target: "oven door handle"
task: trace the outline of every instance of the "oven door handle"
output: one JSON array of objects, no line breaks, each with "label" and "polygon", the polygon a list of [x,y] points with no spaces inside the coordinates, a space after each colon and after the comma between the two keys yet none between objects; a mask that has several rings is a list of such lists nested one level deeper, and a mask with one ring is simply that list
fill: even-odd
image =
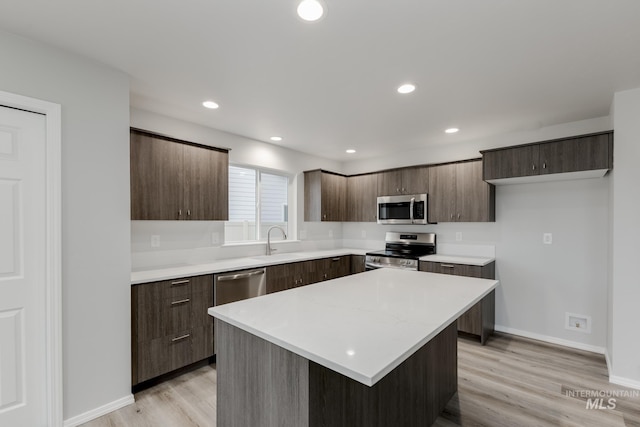
[{"label": "oven door handle", "polygon": [[370,262],[366,262],[365,265],[365,267],[378,268],[384,268],[385,266],[381,264],[377,263]]},{"label": "oven door handle", "polygon": [[414,211],[415,197],[412,197],[410,201],[410,223],[413,224],[414,222]]}]

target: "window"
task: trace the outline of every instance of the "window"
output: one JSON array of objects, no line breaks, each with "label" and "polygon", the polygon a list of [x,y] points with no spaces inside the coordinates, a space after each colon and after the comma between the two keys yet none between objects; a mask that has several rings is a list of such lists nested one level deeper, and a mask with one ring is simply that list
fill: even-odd
[{"label": "window", "polygon": [[[266,240],[268,228],[274,225],[280,226],[288,233],[288,190],[289,180],[288,176],[268,172],[258,169],[233,166],[229,166],[229,219],[225,224],[225,242],[240,242]],[[280,232],[277,237],[272,233],[272,237],[281,238]]]}]

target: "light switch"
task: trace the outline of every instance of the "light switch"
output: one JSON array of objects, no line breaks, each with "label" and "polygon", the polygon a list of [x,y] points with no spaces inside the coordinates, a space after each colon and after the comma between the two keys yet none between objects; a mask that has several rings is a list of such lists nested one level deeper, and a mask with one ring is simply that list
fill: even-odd
[{"label": "light switch", "polygon": [[151,247],[160,247],[160,236],[158,235],[151,235]]},{"label": "light switch", "polygon": [[462,241],[462,232],[456,232],[456,233],[455,237],[456,241]]},{"label": "light switch", "polygon": [[552,244],[552,233],[543,233],[543,243],[546,244]]}]

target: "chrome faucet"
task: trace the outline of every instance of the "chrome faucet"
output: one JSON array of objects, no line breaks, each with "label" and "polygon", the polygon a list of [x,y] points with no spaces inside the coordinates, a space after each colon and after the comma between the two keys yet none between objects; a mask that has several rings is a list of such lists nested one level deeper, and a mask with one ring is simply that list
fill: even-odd
[{"label": "chrome faucet", "polygon": [[287,238],[286,231],[285,233],[284,229],[279,226],[272,226],[268,229],[267,236],[266,255],[271,255],[272,251],[276,251],[278,249],[272,249],[271,247],[270,238],[270,234],[273,229],[279,229],[282,233],[285,241]]}]

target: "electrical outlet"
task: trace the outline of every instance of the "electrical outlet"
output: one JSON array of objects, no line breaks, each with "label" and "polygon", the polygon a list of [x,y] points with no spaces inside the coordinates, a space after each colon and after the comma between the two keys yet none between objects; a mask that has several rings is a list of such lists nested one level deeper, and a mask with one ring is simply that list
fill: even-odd
[{"label": "electrical outlet", "polygon": [[543,233],[543,244],[552,244],[552,233]]},{"label": "electrical outlet", "polygon": [[329,237],[333,237],[333,230],[331,229],[329,229],[329,234],[328,232],[329,236]]},{"label": "electrical outlet", "polygon": [[591,317],[589,316],[567,312],[565,315],[565,328],[571,330],[577,331],[585,333],[591,333]]},{"label": "electrical outlet", "polygon": [[456,241],[462,241],[462,232],[456,232],[455,237]]},{"label": "electrical outlet", "polygon": [[361,238],[364,238],[362,239],[366,238],[366,232],[365,230],[361,230]]},{"label": "electrical outlet", "polygon": [[220,243],[220,233],[218,232],[212,232],[211,237],[211,241],[213,245],[216,245]]},{"label": "electrical outlet", "polygon": [[160,247],[160,236],[158,235],[151,235],[151,247]]}]

